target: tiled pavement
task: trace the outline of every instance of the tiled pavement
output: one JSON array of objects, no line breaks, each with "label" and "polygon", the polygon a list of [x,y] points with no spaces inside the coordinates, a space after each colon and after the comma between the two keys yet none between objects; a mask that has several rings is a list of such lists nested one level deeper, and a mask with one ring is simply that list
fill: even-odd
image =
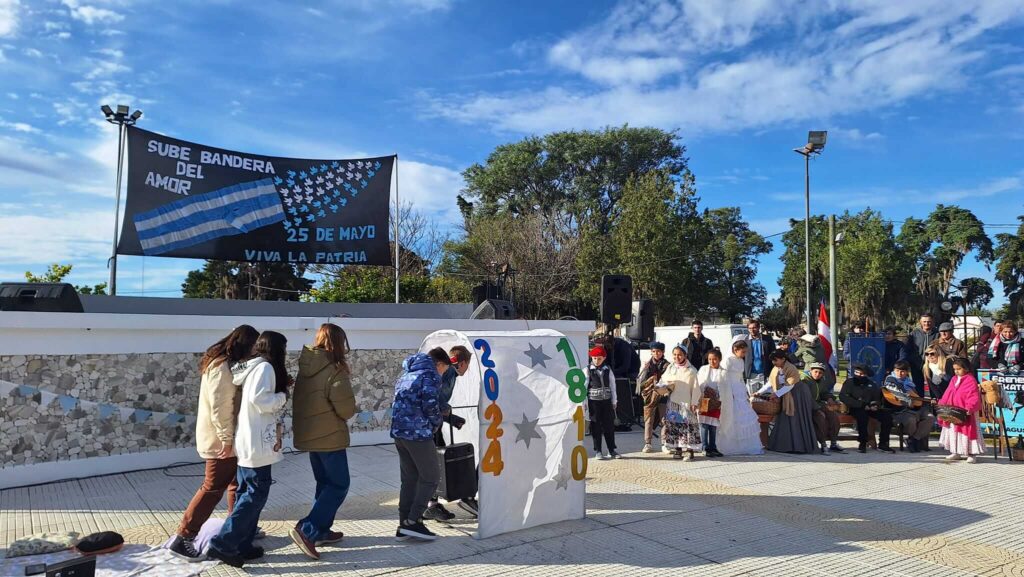
[{"label": "tiled pavement", "polygon": [[[274,468],[275,484],[261,524],[268,531],[266,559],[241,571],[220,565],[203,575],[370,575],[470,577],[493,575],[633,575],[770,576],[969,575],[1002,576],[1024,575],[1023,465],[987,457],[974,465],[942,462],[942,453],[811,456],[769,455],[682,462],[661,454],[628,453],[625,459],[605,462],[591,460],[587,488],[588,518],[480,540],[472,539],[473,522],[461,517],[449,526],[433,525],[443,537],[432,544],[395,543],[398,467],[393,446],[353,448],[348,452],[353,486],[334,526],[347,534],[340,548],[322,548],[322,560],[314,563],[300,554],[287,536],[287,529],[305,513],[313,482],[305,455],[292,455]],[[161,544],[176,527],[182,510],[199,484],[200,466],[186,466],[165,471],[157,470],[0,491],[0,548],[20,535],[47,530],[118,530],[132,543]],[[625,451],[638,451],[641,439],[636,433],[618,436]]]}]

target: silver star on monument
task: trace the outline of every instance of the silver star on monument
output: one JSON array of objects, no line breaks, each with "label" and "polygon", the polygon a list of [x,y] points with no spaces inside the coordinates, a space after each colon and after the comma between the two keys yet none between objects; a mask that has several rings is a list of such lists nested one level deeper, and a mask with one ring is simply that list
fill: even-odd
[{"label": "silver star on monument", "polygon": [[561,489],[567,490],[568,486],[568,483],[571,478],[564,466],[560,466],[558,474],[552,479],[556,482],[556,490]]},{"label": "silver star on monument", "polygon": [[539,364],[546,369],[545,361],[550,360],[552,358],[543,352],[543,345],[539,346],[535,348],[532,344],[528,342],[529,350],[523,351],[531,360],[531,368],[532,368]]},{"label": "silver star on monument", "polygon": [[531,421],[527,417],[524,412],[521,423],[512,423],[518,430],[515,442],[523,441],[529,450],[531,439],[542,439],[542,437],[537,430],[539,418]]}]

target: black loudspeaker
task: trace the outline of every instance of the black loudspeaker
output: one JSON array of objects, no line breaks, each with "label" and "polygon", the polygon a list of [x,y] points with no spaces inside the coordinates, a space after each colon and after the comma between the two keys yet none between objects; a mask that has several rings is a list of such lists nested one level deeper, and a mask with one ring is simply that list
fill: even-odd
[{"label": "black loudspeaker", "polygon": [[60,283],[1,283],[0,288],[0,311],[57,312],[83,312],[83,307],[78,294],[72,284]]},{"label": "black loudspeaker", "polygon": [[488,299],[481,303],[473,312],[470,319],[486,319],[513,320],[516,315],[515,307],[508,301],[492,299]]},{"label": "black loudspeaker", "polygon": [[626,336],[633,341],[642,342],[648,342],[654,340],[655,328],[654,302],[650,299],[640,299],[632,302],[632,324],[626,328]]},{"label": "black loudspeaker", "polygon": [[473,288],[472,289],[472,294],[474,307],[477,307],[485,301],[489,299],[501,299],[499,287],[487,281]]},{"label": "black loudspeaker", "polygon": [[600,319],[602,323],[613,325],[629,323],[632,310],[632,277],[627,275],[603,275],[601,284]]}]

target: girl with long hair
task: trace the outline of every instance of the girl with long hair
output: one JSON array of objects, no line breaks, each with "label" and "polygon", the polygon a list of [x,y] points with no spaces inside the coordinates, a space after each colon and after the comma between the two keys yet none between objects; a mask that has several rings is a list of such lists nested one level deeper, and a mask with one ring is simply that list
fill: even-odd
[{"label": "girl with long hair", "polygon": [[295,449],[308,452],[316,486],[313,505],[307,516],[300,520],[290,532],[290,536],[303,553],[314,559],[319,559],[318,545],[328,545],[340,542],[343,537],[342,531],[332,531],[332,524],[338,510],[346,498],[350,485],[350,476],[346,450],[351,442],[347,421],[355,415],[356,406],[347,357],[350,350],[346,334],[340,326],[326,322],[319,328],[312,347],[304,347],[298,361],[299,369],[293,396],[293,432]]},{"label": "girl with long hair", "polygon": [[984,442],[977,420],[977,413],[981,406],[981,398],[977,381],[973,375],[969,361],[960,357],[952,359],[952,364],[955,374],[939,403],[943,405],[950,405],[966,410],[968,417],[963,423],[955,424],[938,419],[942,428],[939,443],[951,453],[946,458],[947,462],[966,458],[967,463],[975,463],[975,455],[983,454],[985,449]]},{"label": "girl with long hair", "polygon": [[235,437],[236,441],[238,495],[235,507],[226,520],[219,534],[210,541],[207,555],[234,567],[241,567],[246,561],[263,557],[263,548],[252,545],[260,515],[267,501],[272,480],[271,466],[282,459],[280,417],[287,400],[287,390],[290,380],[285,367],[287,339],[281,334],[273,331],[265,331],[257,339],[248,358],[232,367],[233,382],[241,389],[241,400]]},{"label": "girl with long hair", "polygon": [[196,440],[197,452],[205,461],[204,479],[185,511],[175,537],[168,548],[175,556],[191,561],[201,560],[201,552],[196,549],[194,540],[203,524],[207,521],[226,490],[228,494],[228,512],[233,511],[237,488],[236,475],[237,460],[234,449],[237,387],[233,383],[230,367],[248,356],[260,333],[250,325],[241,325],[209,347],[201,358],[198,369],[201,376],[196,426]]}]

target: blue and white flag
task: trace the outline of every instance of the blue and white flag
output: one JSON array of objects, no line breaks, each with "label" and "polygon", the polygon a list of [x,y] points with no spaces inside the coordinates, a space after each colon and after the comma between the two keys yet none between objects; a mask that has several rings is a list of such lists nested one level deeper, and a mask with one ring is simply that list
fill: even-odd
[{"label": "blue and white flag", "polygon": [[134,220],[139,240],[145,255],[156,255],[202,243],[220,237],[242,234],[285,220],[286,216],[273,180],[268,178],[256,181],[237,184],[161,206],[153,210],[135,215]]}]

